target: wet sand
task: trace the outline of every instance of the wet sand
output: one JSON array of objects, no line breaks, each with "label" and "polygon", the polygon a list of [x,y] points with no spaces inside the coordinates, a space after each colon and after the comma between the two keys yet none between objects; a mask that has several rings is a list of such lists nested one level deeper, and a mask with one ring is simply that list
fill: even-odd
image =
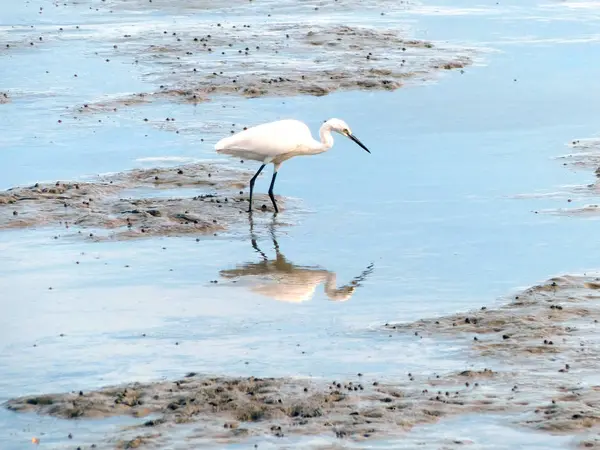
[{"label": "wet sand", "polygon": [[[142,424],[113,433],[97,443],[100,448],[163,448],[175,442],[244,442],[253,436],[324,435],[340,438],[340,448],[348,441],[375,440],[403,433],[417,425],[474,413],[495,413],[518,426],[545,432],[580,434],[582,448],[598,445],[593,437],[581,435],[583,431],[597,432],[599,388],[594,381],[597,356],[594,333],[598,317],[595,305],[596,278],[564,276],[525,291],[504,307],[484,309],[409,323],[388,324],[375,332],[387,336],[401,334],[415,339],[450,340],[470,354],[477,368],[455,372],[400,374],[401,379],[383,381],[360,375],[339,380],[238,377],[189,374],[176,381],[127,384],[98,390],[19,397],[5,404],[11,410],[79,420],[124,416],[138,417]],[[235,23],[185,23],[117,28],[102,37],[98,58],[106,59],[107,68],[117,58],[142,67],[145,79],[155,83],[157,89],[70,105],[71,114],[114,113],[158,100],[196,104],[222,96],[253,97],[308,95],[319,96],[342,90],[394,90],[408,81],[423,81],[447,70],[461,70],[471,62],[471,51],[440,47],[437,43],[411,39],[407,32],[374,27],[337,25],[267,24],[262,28],[244,22],[243,16]],[[197,165],[136,171],[79,183],[62,181],[18,188],[0,194],[0,229],[24,229],[57,224],[92,240],[214,233],[246,221],[246,196],[239,193],[253,173],[229,171],[221,165]],[[64,41],[83,39],[73,26],[63,30],[43,31],[43,43],[16,40],[4,53],[34,51],[60,37]],[[117,11],[174,9],[173,3],[157,0],[152,2],[108,1],[107,6]],[[188,11],[222,6],[219,2],[189,1],[184,6]],[[0,96],[0,103],[26,98],[30,93],[11,92]],[[256,195],[256,210],[271,210],[267,195]],[[172,199],[152,196],[154,191],[178,190]],[[176,129],[171,119],[149,124],[165,129]],[[127,190],[142,190],[149,195],[128,194]],[[182,198],[180,189],[190,189],[190,196]],[[97,30],[85,30],[98,40]],[[454,441],[447,446],[469,443]]]},{"label": "wet sand", "polygon": [[[572,170],[593,173],[595,177],[595,181],[585,184],[569,188],[569,193],[584,199],[596,197],[600,191],[600,186],[598,180],[600,176],[600,139],[596,138],[590,138],[588,139],[575,139],[567,145],[572,152],[558,158],[564,167]],[[592,217],[597,216],[600,212],[600,204],[587,204],[580,206],[573,206],[564,208],[552,209],[544,212],[558,215]],[[567,202],[572,203],[570,197]]]},{"label": "wet sand", "polygon": [[597,176],[600,174],[600,139],[594,138],[588,139],[579,139],[573,140],[569,145],[569,147],[573,152],[561,158],[565,166],[577,169],[589,170],[593,170]]},{"label": "wet sand", "polygon": [[137,59],[137,63],[151,65],[154,71],[147,75],[160,86],[160,91],[146,94],[146,99],[170,98],[176,101],[200,102],[219,95],[240,95],[245,97],[309,95],[321,96],[340,90],[393,90],[402,86],[405,80],[415,78],[428,79],[435,71],[461,69],[470,64],[471,60],[465,50],[438,48],[431,42],[410,39],[392,30],[334,25],[320,25],[307,27],[297,24],[265,24],[257,28],[247,24],[219,24],[206,24],[200,29],[195,25],[193,30],[182,27],[166,30],[149,30],[117,40],[119,55]]},{"label": "wet sand", "polygon": [[[93,391],[25,397],[9,401],[6,406],[14,412],[32,412],[67,419],[81,419],[128,415],[135,417],[149,417],[141,425],[132,427],[107,440],[118,448],[128,448],[135,443],[146,448],[162,448],[181,438],[180,432],[188,433],[184,440],[191,445],[195,440],[208,439],[218,442],[242,442],[252,436],[327,435],[358,441],[402,435],[416,425],[435,422],[455,415],[476,412],[501,412],[514,408],[506,395],[500,395],[504,403],[487,401],[484,392],[468,386],[469,382],[492,377],[486,373],[462,372],[447,377],[415,380],[411,374],[404,383],[383,383],[357,375],[351,380],[336,380],[325,382],[321,380],[281,378],[230,378],[199,376],[192,372],[180,380],[154,383],[135,383]],[[175,426],[191,423],[197,427],[184,430]],[[438,386],[443,381],[444,387]]]},{"label": "wet sand", "polygon": [[[231,169],[221,164],[192,164],[183,166],[165,168],[139,169],[103,177],[87,182],[73,182],[37,183],[32,186],[14,188],[0,193],[0,229],[18,229],[49,226],[60,226],[72,234],[77,233],[92,240],[141,238],[139,237],[214,233],[225,230],[237,223],[247,223],[248,196],[242,191],[253,174],[247,171]],[[274,211],[270,200],[266,194],[256,194],[252,209],[262,212]],[[171,189],[189,189],[189,196],[156,197],[152,194],[158,190],[167,192]],[[147,196],[119,196],[131,189],[147,192]],[[285,208],[285,199],[278,198],[281,208]]]},{"label": "wet sand", "polygon": [[[395,90],[408,81],[420,82],[434,78],[438,72],[462,69],[471,64],[476,50],[412,38],[408,32],[395,26],[348,25],[323,8],[315,7],[308,15],[310,25],[302,21],[271,17],[265,5],[248,3],[244,5],[246,16],[230,16],[227,21],[209,17],[181,18],[168,24],[152,16],[152,12],[173,13],[168,2],[117,2],[104,2],[91,14],[109,19],[115,15],[124,20],[144,13],[150,19],[145,23],[115,22],[112,28],[99,30],[92,26],[69,26],[41,29],[34,38],[25,30],[14,30],[3,51],[7,57],[13,52],[34,52],[51,47],[57,43],[86,39],[97,42],[94,56],[108,64],[123,62],[140,68],[143,79],[157,86],[156,90],[123,95],[108,102],[92,98],[83,105],[73,105],[73,113],[79,113],[83,110],[107,112],[159,99],[196,104],[220,96],[240,96],[250,98],[267,96],[324,95],[337,91],[360,90]],[[188,1],[178,5],[178,11],[203,12],[232,6],[228,3]],[[394,10],[409,8],[409,4],[393,6],[383,1],[381,15]],[[361,9],[361,5],[346,1],[342,6],[349,11]],[[77,10],[78,5],[65,5],[60,7]]]},{"label": "wet sand", "polygon": [[[251,436],[330,435],[354,441],[398,436],[415,426],[462,414],[485,413],[501,414],[507,422],[517,426],[555,434],[581,434],[583,446],[590,446],[589,436],[582,434],[600,431],[600,389],[596,377],[600,353],[597,346],[597,330],[600,317],[600,278],[591,276],[564,276],[554,278],[517,294],[505,305],[409,323],[387,324],[380,331],[410,335],[417,339],[451,340],[489,367],[439,374],[406,373],[403,379],[380,381],[358,374],[350,379],[325,381],[317,378],[296,378],[214,377],[190,373],[178,380],[152,383],[134,383],[92,391],[28,396],[8,401],[5,406],[15,412],[30,412],[68,419],[98,418],[124,415],[149,418],[140,425],[125,429],[105,441],[120,448],[161,448],[181,439],[189,443],[202,439],[229,442],[243,441]],[[184,429],[176,427],[183,424],[192,425]]]},{"label": "wet sand", "polygon": [[[510,387],[510,398],[525,415],[513,420],[515,424],[553,433],[576,433],[596,429],[600,422],[600,387],[595,376],[600,358],[597,334],[600,315],[600,278],[592,276],[563,276],[554,278],[515,295],[508,304],[498,308],[485,308],[444,317],[422,320],[408,324],[386,324],[385,328],[391,332],[413,333],[416,338],[427,337],[456,340],[457,344],[467,347],[473,357],[486,361],[494,361],[494,373],[484,377],[487,390],[499,393]],[[491,396],[489,401],[503,405],[506,398]]]}]

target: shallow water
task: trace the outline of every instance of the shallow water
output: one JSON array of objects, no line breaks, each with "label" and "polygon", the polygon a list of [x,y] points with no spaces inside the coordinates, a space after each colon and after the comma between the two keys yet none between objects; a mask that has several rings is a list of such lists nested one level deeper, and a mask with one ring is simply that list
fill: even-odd
[{"label": "shallow water", "polygon": [[[375,7],[355,21],[381,20],[410,30],[414,37],[484,48],[475,67],[444,75],[439,82],[387,92],[349,92],[317,97],[243,99],[225,98],[194,106],[163,101],[128,108],[116,114],[97,114],[73,119],[65,110],[103,96],[133,93],[152,88],[140,69],[114,55],[109,64],[93,52],[102,42],[89,24],[142,20],[128,11],[102,15],[71,8],[54,8],[46,1],[41,16],[34,5],[1,6],[2,36],[24,36],[11,25],[69,26],[69,33],[93,33],[94,39],[53,41],[50,48],[1,51],[0,90],[12,94],[12,102],[0,107],[0,184],[3,188],[45,180],[64,180],[152,165],[146,158],[216,158],[212,144],[231,129],[288,116],[306,120],[314,131],[324,119],[340,115],[372,150],[370,156],[340,137],[330,153],[284,163],[275,190],[294,199],[294,206],[284,213],[296,225],[281,228],[266,215],[256,217],[257,246],[271,259],[275,257],[270,229],[274,231],[281,254],[295,266],[315,266],[336,273],[339,286],[350,281],[372,264],[374,269],[346,302],[330,302],[321,284],[303,289],[304,302],[281,302],[257,292],[256,286],[269,280],[243,279],[236,283],[220,278],[220,271],[263,259],[250,243],[249,228],[195,241],[193,237],[150,239],[138,242],[81,243],[55,228],[1,233],[0,400],[29,393],[86,389],[120,382],[178,376],[190,370],[215,374],[333,376],[364,372],[368,377],[393,378],[411,372],[458,370],[480,363],[437,341],[391,337],[375,329],[388,320],[411,320],[501,301],[497,298],[553,275],[598,269],[597,222],[592,218],[572,218],[534,213],[545,209],[589,203],[589,198],[573,196],[565,187],[590,182],[593,173],[567,171],[557,159],[572,139],[596,135],[600,116],[599,66],[590,63],[600,56],[597,29],[599,9],[596,3],[514,2],[491,7],[449,1],[416,5],[381,16]],[[43,431],[53,433],[45,448],[68,448],[67,433],[79,427],[89,443],[102,431],[87,425],[0,412],[0,448],[22,448]],[[415,431],[413,439],[461,428],[459,435],[495,449],[486,439],[508,432],[490,418],[467,417]],[[513,431],[512,440],[543,448],[562,448],[569,440]],[[303,5],[283,11],[280,20],[297,20],[310,12]],[[177,20],[168,13],[140,15],[161,22]],[[179,134],[164,128],[165,117],[174,117]],[[257,182],[257,190],[267,191],[269,172]],[[207,13],[222,18],[229,12],[218,8]],[[247,21],[254,12],[243,8],[238,13]],[[332,16],[345,19],[352,14],[339,12]]]}]

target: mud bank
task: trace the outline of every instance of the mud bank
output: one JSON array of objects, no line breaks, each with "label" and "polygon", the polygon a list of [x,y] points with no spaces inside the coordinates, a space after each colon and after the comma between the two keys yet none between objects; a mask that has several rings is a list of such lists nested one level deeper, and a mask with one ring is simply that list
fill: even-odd
[{"label": "mud bank", "polygon": [[[461,69],[470,64],[473,50],[440,46],[428,41],[411,39],[407,31],[399,31],[398,24],[377,26],[354,24],[350,26],[338,14],[342,11],[365,11],[365,7],[381,9],[381,16],[412,7],[406,1],[399,5],[388,2],[367,3],[347,1],[328,7],[309,7],[292,3],[246,3],[242,9],[252,20],[229,15],[228,20],[194,20],[192,24],[181,21],[167,27],[147,27],[129,32],[117,38],[118,52],[147,67],[146,76],[172,92],[189,91],[186,100],[214,95],[241,95],[246,97],[308,95],[325,95],[334,91],[359,89],[392,90],[401,86],[406,79],[431,77],[435,71]],[[117,2],[119,6],[130,11],[157,11],[168,12],[172,7],[166,2]],[[183,7],[198,11],[219,7],[231,9],[232,4],[211,4],[205,1],[183,2]],[[305,20],[290,20],[290,16],[278,17],[287,9],[296,13],[301,12]]]},{"label": "mud bank", "polygon": [[161,86],[159,91],[144,94],[147,101],[165,97],[184,102],[201,102],[218,95],[234,95],[248,97],[310,95],[320,96],[340,90],[393,90],[402,86],[406,79],[430,79],[436,71],[461,69],[472,62],[464,50],[436,48],[431,42],[410,39],[392,30],[358,27],[324,25],[307,27],[297,24],[228,25],[217,23],[187,28],[183,25],[167,30],[147,30],[115,40],[120,56],[126,56],[147,67],[146,78]]},{"label": "mud bank", "polygon": [[[50,28],[13,30],[2,53],[47,51],[59,42],[80,41],[84,39],[90,43],[87,56],[110,64],[132,64],[143,78],[157,87],[155,91],[139,92],[137,97],[126,94],[115,102],[121,106],[135,106],[142,97],[144,102],[160,99],[196,103],[221,95],[249,97],[311,95],[320,96],[337,91],[354,90],[395,90],[409,80],[418,81],[430,79],[440,72],[464,68],[471,64],[475,50],[412,38],[406,25],[385,21],[379,26],[358,23],[349,25],[341,12],[364,11],[363,5],[352,2],[336,5],[334,10],[316,7],[310,8],[292,3],[263,4],[259,2],[244,3],[242,15],[228,15],[227,20],[215,19],[214,10],[229,10],[233,6],[228,2],[187,1],[178,3],[177,8],[165,1],[143,2],[112,1],[99,3],[85,1],[80,4],[57,5],[81,16],[81,25]],[[394,5],[384,1],[380,6],[383,17],[388,12],[410,8],[410,4]],[[92,15],[111,22],[111,26],[85,25]],[[96,103],[102,104],[104,100],[91,98],[86,104],[94,112]],[[280,15],[283,7],[301,15]],[[182,10],[189,12],[190,17],[180,16]],[[172,20],[164,20],[161,15],[176,17]],[[72,105],[77,110],[84,105]]]},{"label": "mud bank", "polygon": [[600,139],[579,139],[572,141],[569,145],[569,147],[573,152],[561,158],[565,166],[577,169],[589,170],[593,170],[597,176],[600,176]]},{"label": "mud bank", "polygon": [[[600,177],[600,139],[596,138],[582,139],[573,140],[569,145],[571,152],[557,159],[567,168],[580,171],[593,172],[596,178],[594,182],[570,188],[570,193],[575,196],[584,197],[596,197],[600,192],[600,185],[598,180]],[[552,214],[572,216],[595,216],[600,214],[600,205],[596,204],[585,204],[587,205],[555,209],[550,210],[545,212]],[[571,202],[571,198],[567,201]]]},{"label": "mud bank", "polygon": [[[497,308],[485,308],[449,316],[422,320],[407,324],[386,324],[385,329],[392,332],[413,334],[417,340],[424,337],[450,339],[467,348],[474,358],[487,362],[494,369],[484,377],[487,391],[499,393],[510,390],[508,407],[526,413],[513,421],[519,425],[553,433],[576,433],[598,429],[600,422],[600,387],[596,375],[600,357],[598,334],[600,314],[600,278],[589,276],[562,276],[525,290],[512,298],[507,305]],[[492,403],[503,405],[506,399],[492,395],[487,399]]]},{"label": "mud bank", "polygon": [[[241,191],[253,174],[245,171],[231,169],[219,164],[192,164],[178,167],[135,170],[103,177],[87,182],[58,182],[46,184],[37,183],[32,186],[14,188],[0,193],[0,229],[14,229],[45,226],[59,226],[65,228],[67,234],[78,233],[91,240],[116,239],[127,239],[154,236],[215,233],[247,219],[248,197]],[[273,210],[267,195],[256,194],[254,209],[265,212]],[[168,197],[163,194],[171,189],[189,190],[189,196],[184,197],[178,196]],[[285,199],[277,199],[280,206],[285,207]],[[158,197],[157,192],[164,193]]]},{"label": "mud bank", "polygon": [[511,424],[553,434],[573,434],[580,437],[581,446],[596,445],[590,435],[600,430],[600,385],[597,381],[597,369],[600,358],[597,331],[600,314],[600,278],[588,276],[565,276],[555,278],[517,294],[506,305],[409,323],[387,324],[380,330],[391,336],[400,333],[423,341],[425,346],[437,339],[450,340],[457,352],[470,354],[470,369],[451,373],[401,374],[394,380],[381,381],[359,373],[345,380],[300,379],[296,378],[213,377],[191,373],[179,380],[150,383],[135,383],[93,391],[27,396],[8,401],[5,406],[14,412],[31,412],[67,419],[100,418],[114,416],[140,417],[140,424],[120,431],[96,445],[121,448],[162,448],[175,442],[193,443],[203,441],[228,443],[254,439],[286,436],[319,435],[354,441],[385,438],[402,435],[418,424],[432,423],[445,418],[475,413],[492,413]]},{"label": "mud bank", "polygon": [[[5,406],[15,412],[34,412],[66,419],[85,418],[96,418],[120,415],[148,418],[139,425],[130,428],[105,442],[120,448],[163,448],[175,439],[183,439],[190,444],[201,439],[208,439],[223,443],[241,441],[253,436],[324,435],[358,441],[401,434],[411,429],[414,425],[434,422],[442,418],[475,411],[501,411],[507,407],[485,402],[477,390],[465,387],[465,381],[477,379],[478,373],[459,373],[448,379],[443,392],[432,386],[440,380],[412,382],[412,378],[405,383],[391,385],[355,376],[353,380],[326,382],[319,380],[275,378],[214,378],[191,374],[177,381],[144,384],[136,383],[89,392],[79,392],[25,397],[9,401]],[[197,425],[193,426],[174,428],[180,424]]]}]

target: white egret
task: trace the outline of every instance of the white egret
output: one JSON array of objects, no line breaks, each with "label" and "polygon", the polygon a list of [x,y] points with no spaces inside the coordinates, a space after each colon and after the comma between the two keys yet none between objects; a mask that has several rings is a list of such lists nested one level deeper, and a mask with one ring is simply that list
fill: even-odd
[{"label": "white egret", "polygon": [[253,190],[256,179],[267,164],[272,163],[274,167],[273,175],[268,193],[277,214],[278,210],[273,193],[274,186],[278,170],[283,162],[295,156],[306,155],[313,155],[325,152],[331,148],[334,142],[331,132],[333,131],[348,137],[365,150],[370,153],[366,146],[355,136],[351,132],[350,128],[343,120],[332,118],[324,123],[319,129],[320,141],[313,139],[310,130],[306,124],[297,120],[288,119],[267,123],[252,127],[226,138],[221,139],[215,146],[215,150],[219,153],[250,160],[259,161],[263,163],[250,181],[249,212],[252,212],[252,200]]}]

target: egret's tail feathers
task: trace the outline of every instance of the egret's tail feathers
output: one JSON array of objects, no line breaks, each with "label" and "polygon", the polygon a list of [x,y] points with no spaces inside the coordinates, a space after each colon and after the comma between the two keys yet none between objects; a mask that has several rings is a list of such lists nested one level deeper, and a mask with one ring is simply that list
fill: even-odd
[{"label": "egret's tail feathers", "polygon": [[227,142],[229,138],[223,138],[215,144],[215,150],[220,153],[222,153],[227,147]]}]

